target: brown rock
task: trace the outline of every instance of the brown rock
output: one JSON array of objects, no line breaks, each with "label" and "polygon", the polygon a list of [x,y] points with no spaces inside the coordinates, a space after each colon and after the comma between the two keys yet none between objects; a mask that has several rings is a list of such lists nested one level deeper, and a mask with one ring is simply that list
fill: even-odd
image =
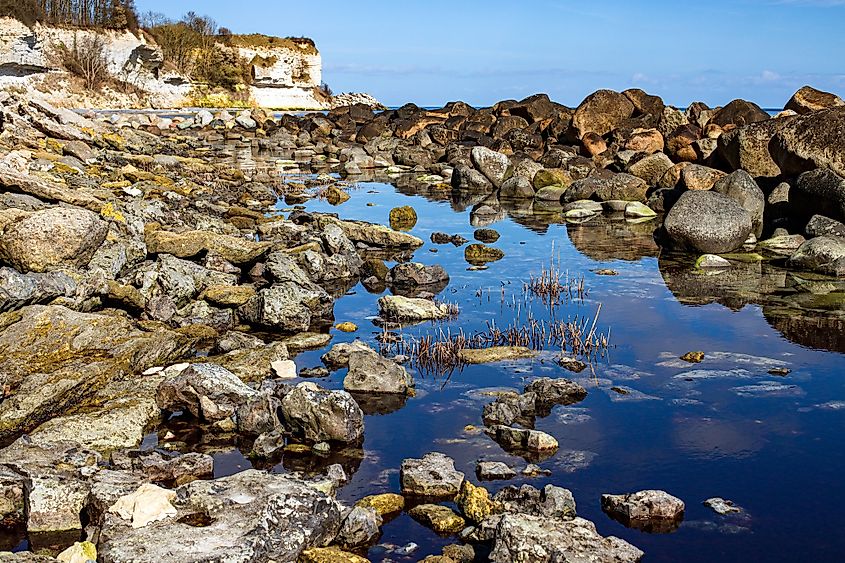
[{"label": "brown rock", "polygon": [[841,106],[845,106],[845,102],[838,96],[834,94],[818,90],[809,86],[804,86],[797,91],[787,103],[785,107],[786,110],[791,110],[801,115],[807,114],[812,112]]},{"label": "brown rock", "polygon": [[586,133],[591,132],[601,135],[605,135],[623,124],[625,120],[631,117],[634,111],[634,104],[623,94],[609,90],[599,90],[586,98],[579,106],[574,114],[572,123],[578,133],[579,138],[583,138]]}]

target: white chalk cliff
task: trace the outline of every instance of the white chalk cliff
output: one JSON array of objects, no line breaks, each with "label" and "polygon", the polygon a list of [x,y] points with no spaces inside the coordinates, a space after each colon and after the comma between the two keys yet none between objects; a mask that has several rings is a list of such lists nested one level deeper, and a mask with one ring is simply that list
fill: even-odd
[{"label": "white chalk cliff", "polygon": [[[87,36],[96,35],[103,39],[110,73],[120,81],[131,85],[143,92],[146,104],[161,108],[176,108],[190,105],[197,85],[174,71],[166,71],[161,50],[150,36],[143,32],[117,31],[98,31],[54,27],[36,24],[31,28],[15,19],[0,17],[0,89],[15,89],[36,90],[53,103],[66,106],[111,107],[126,107],[129,96],[121,96],[119,92],[110,92],[111,96],[95,97],[69,91],[67,84],[68,75],[56,58],[56,45],[63,44],[69,46]],[[261,107],[283,109],[322,110],[331,106],[327,97],[318,91],[322,76],[321,55],[309,40],[279,40],[249,41],[250,35],[239,41],[236,36],[233,46],[252,66],[252,84],[248,85],[251,102]]]}]

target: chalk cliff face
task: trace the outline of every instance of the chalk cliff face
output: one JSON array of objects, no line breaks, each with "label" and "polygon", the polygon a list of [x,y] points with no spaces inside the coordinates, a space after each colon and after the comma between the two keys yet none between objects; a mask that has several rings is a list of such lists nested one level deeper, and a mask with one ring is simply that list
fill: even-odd
[{"label": "chalk cliff face", "polygon": [[[114,107],[130,105],[116,91],[111,98],[84,97],[66,90],[68,77],[56,55],[56,46],[62,44],[70,47],[76,42],[95,35],[103,40],[110,73],[122,82],[129,84],[143,92],[147,103],[156,107],[182,107],[191,104],[195,85],[189,79],[165,68],[162,51],[147,34],[124,31],[99,31],[59,28],[37,24],[31,28],[14,19],[0,17],[0,88],[38,89],[54,103],[65,105],[84,105],[95,107],[110,104]],[[253,81],[249,86],[251,101],[260,107],[310,110],[327,109],[329,101],[316,91],[321,83],[322,66],[319,52],[310,40],[292,40],[255,36],[235,36],[230,41],[232,48],[237,49],[242,57],[251,62]]]}]

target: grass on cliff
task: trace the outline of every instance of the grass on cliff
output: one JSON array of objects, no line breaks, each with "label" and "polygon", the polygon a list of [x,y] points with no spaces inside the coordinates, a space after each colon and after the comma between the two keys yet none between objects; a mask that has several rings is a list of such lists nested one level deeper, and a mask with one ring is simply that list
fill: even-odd
[{"label": "grass on cliff", "polygon": [[243,35],[223,35],[219,37],[221,41],[231,46],[247,48],[273,48],[286,49],[311,55],[317,55],[318,51],[313,40],[308,38],[296,38],[290,37],[286,38],[276,37],[259,34],[247,34]]}]

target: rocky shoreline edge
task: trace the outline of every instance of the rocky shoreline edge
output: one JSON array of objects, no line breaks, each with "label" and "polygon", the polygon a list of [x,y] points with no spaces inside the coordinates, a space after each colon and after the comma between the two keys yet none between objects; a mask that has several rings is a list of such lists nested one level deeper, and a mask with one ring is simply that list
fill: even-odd
[{"label": "rocky shoreline edge", "polygon": [[[438,532],[456,534],[462,541],[427,561],[471,561],[488,555],[491,561],[555,561],[558,553],[601,561],[638,561],[644,553],[619,538],[599,536],[592,523],[577,517],[572,493],[559,487],[506,487],[493,494],[456,470],[449,457],[435,453],[402,462],[401,492],[364,498],[346,507],[332,497],[348,476],[341,460],[363,456],[364,416],[384,402],[402,403],[413,394],[413,377],[396,358],[385,358],[363,343],[335,345],[323,358],[326,370],[348,369],[343,391],[329,391],[310,381],[298,382],[293,354],[329,344],[334,301],[358,282],[401,290],[378,303],[385,320],[418,321],[452,314],[432,299],[449,274],[410,262],[422,240],[390,227],[293,209],[286,218],[275,211],[280,196],[293,206],[310,198],[309,186],[340,205],[348,195],[332,171],[352,181],[373,170],[410,177],[420,191],[458,194],[470,206],[473,225],[484,226],[501,218],[504,202],[520,202],[577,223],[603,213],[622,213],[629,221],[663,221],[657,236],[660,246],[686,252],[701,272],[728,271],[737,255],[766,255],[792,268],[834,277],[845,276],[845,103],[834,95],[803,87],[776,118],[742,99],[715,110],[696,103],[682,112],[639,90],[595,92],[573,110],[539,95],[478,110],[458,101],[436,111],[410,106],[378,113],[360,104],[305,116],[200,111],[186,120],[129,114],[95,119],[37,101],[3,93],[0,142],[0,346],[0,516],[6,525],[24,530],[33,546],[67,547],[58,560],[145,561],[251,560],[256,561],[359,561],[386,519],[403,510]],[[245,436],[257,460],[285,452],[319,456],[318,469],[278,475],[254,469],[217,480],[208,454],[180,453],[176,434],[173,451],[139,448],[147,431],[175,413],[223,444]],[[583,398],[587,391],[563,378],[531,382],[522,393],[498,398],[484,409],[487,432],[504,447],[537,453],[557,448],[553,438],[521,422]],[[602,497],[602,507],[617,519],[663,530],[683,516],[683,502],[660,490]],[[208,152],[226,142],[292,155],[272,169],[242,170]],[[0,555],[10,561],[55,561],[51,556],[28,553]],[[507,478],[509,468],[479,466],[479,473]],[[281,173],[315,173],[300,182],[285,181]],[[474,249],[484,262],[489,246]],[[389,270],[384,260],[401,262]]]}]

